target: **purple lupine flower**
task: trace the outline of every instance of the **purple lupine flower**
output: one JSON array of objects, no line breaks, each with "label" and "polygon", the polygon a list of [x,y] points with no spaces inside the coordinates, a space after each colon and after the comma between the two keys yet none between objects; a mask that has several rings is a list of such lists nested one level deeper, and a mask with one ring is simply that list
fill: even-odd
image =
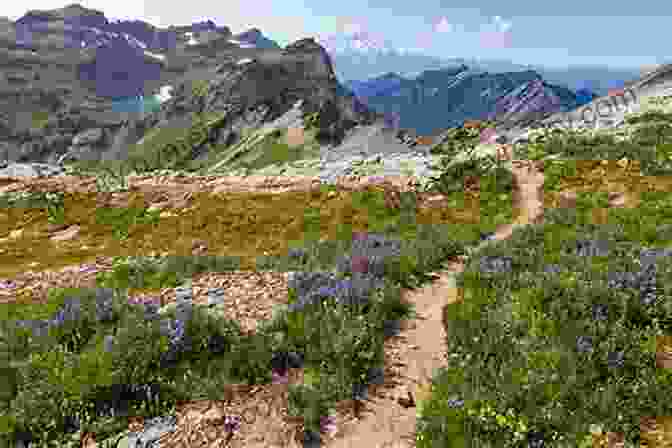
[{"label": "purple lupine flower", "polygon": [[55,316],[54,318],[48,321],[49,326],[58,327],[62,325],[65,321],[65,314],[63,310],[60,310]]},{"label": "purple lupine flower", "polygon": [[85,265],[81,267],[80,266],[79,272],[82,273],[86,272],[87,273],[94,272],[98,272],[98,270],[95,265]]},{"label": "purple lupine flower", "polygon": [[364,273],[362,274],[368,273],[369,267],[369,261],[368,257],[362,256],[353,256],[351,260],[351,272],[356,273]]},{"label": "purple lupine flower", "polygon": [[75,299],[67,299],[64,303],[54,317],[54,318],[49,321],[49,324],[55,326],[61,326],[66,320],[70,321],[74,321],[79,319],[80,315],[81,307],[79,300]]},{"label": "purple lupine flower", "polygon": [[347,278],[339,281],[336,288],[341,291],[344,292],[348,291],[352,289],[352,279]]},{"label": "purple lupine flower", "polygon": [[224,421],[225,429],[229,432],[233,432],[239,429],[240,427],[240,418],[236,416],[226,416]]},{"label": "purple lupine flower", "polygon": [[332,435],[337,431],[336,422],[335,418],[332,416],[321,416],[320,421],[320,431],[327,434]]},{"label": "purple lupine flower", "polygon": [[307,251],[305,249],[301,248],[290,248],[288,251],[288,255],[290,258],[301,259],[301,260],[305,259],[307,255]]},{"label": "purple lupine flower", "polygon": [[324,297],[330,297],[336,294],[336,289],[332,287],[325,286],[321,286],[318,290],[316,294],[319,296]]},{"label": "purple lupine flower", "polygon": [[236,416],[230,416],[226,415],[224,421],[224,428],[228,433],[227,438],[227,442],[229,442],[233,436],[235,432],[240,428],[240,418]]},{"label": "purple lupine flower", "polygon": [[496,137],[496,131],[492,128],[487,128],[483,130],[482,129],[480,136],[480,142],[483,143],[492,143]]},{"label": "purple lupine flower", "polygon": [[558,273],[562,271],[562,267],[558,265],[554,264],[544,265],[544,271],[545,273],[554,274]]},{"label": "purple lupine flower", "polygon": [[353,241],[363,241],[367,239],[367,233],[365,232],[353,232],[352,237]]},{"label": "purple lupine flower", "polygon": [[179,341],[184,335],[185,328],[184,321],[180,320],[173,320],[174,324],[172,338],[175,341]]},{"label": "purple lupine flower", "polygon": [[272,375],[272,383],[275,384],[288,384],[289,380],[289,378],[288,371],[273,370]]},{"label": "purple lupine flower", "polygon": [[16,283],[9,280],[2,280],[4,281],[0,281],[0,289],[12,289],[17,287]]}]

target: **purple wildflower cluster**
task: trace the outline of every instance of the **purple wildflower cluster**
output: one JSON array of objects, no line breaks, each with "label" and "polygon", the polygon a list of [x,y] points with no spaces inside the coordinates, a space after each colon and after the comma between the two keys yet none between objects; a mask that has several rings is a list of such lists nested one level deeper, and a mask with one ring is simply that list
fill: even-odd
[{"label": "purple wildflower cluster", "polygon": [[[24,319],[14,322],[17,326],[30,329],[33,335],[40,337],[48,336],[50,329],[61,327],[67,322],[79,322],[83,317],[83,312],[81,300],[76,297],[64,297],[63,303],[51,318],[43,319]],[[113,300],[113,290],[108,288],[96,288],[95,293],[95,318],[97,322],[108,322],[114,319]]]}]

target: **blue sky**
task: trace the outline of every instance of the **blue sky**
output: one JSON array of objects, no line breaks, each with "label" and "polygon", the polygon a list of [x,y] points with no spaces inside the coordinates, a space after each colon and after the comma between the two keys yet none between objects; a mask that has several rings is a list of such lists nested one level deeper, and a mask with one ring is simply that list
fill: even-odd
[{"label": "blue sky", "polygon": [[[403,1],[361,0],[318,1],[298,0],[195,0],[175,2],[168,0],[80,0],[83,6],[104,11],[109,19],[139,18],[158,26],[179,25],[210,19],[219,25],[228,25],[234,33],[257,26],[269,37],[284,45],[300,38],[324,36],[344,31],[361,30],[382,38],[399,48],[416,49],[435,56],[510,60],[517,63],[562,67],[569,65],[605,65],[616,68],[646,67],[670,61],[668,48],[669,22],[672,15],[672,2],[657,2],[651,3],[573,0],[554,2],[522,0],[504,2],[489,0],[454,1],[424,0]],[[28,9],[49,9],[61,7],[73,1],[28,0],[3,4],[0,14],[16,20]],[[643,9],[654,15],[645,16],[638,13],[639,5],[647,5]]]}]

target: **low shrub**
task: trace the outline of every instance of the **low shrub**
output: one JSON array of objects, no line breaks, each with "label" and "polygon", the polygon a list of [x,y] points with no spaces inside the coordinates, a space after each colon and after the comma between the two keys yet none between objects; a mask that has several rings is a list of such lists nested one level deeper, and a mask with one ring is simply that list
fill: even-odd
[{"label": "low shrub", "polygon": [[638,443],[640,416],[645,415],[668,415],[671,409],[669,403],[654,398],[672,393],[672,384],[657,371],[654,360],[655,338],[669,331],[670,301],[667,285],[672,279],[669,256],[660,255],[655,268],[644,269],[640,260],[641,245],[619,225],[607,226],[592,225],[575,217],[583,211],[563,209],[547,212],[544,224],[531,226],[515,231],[510,240],[487,247],[471,258],[457,280],[463,300],[446,306],[444,314],[450,365],[434,380],[432,397],[422,410],[419,426],[418,446],[461,446],[468,440],[480,446],[518,446],[534,439],[551,446],[583,446],[590,437],[590,424],[601,424],[610,431],[625,433],[627,443]]},{"label": "low shrub", "polygon": [[[193,261],[175,269],[175,263],[144,258],[116,260],[113,274],[101,274],[99,280],[115,289],[53,291],[48,307],[26,305],[13,313],[25,319],[40,317],[53,324],[41,340],[30,327],[18,332],[16,324],[8,323],[8,351],[16,362],[13,374],[18,383],[5,402],[14,410],[3,422],[5,436],[22,428],[47,439],[59,439],[64,431],[61,423],[70,415],[76,415],[82,428],[101,428],[101,418],[115,418],[132,413],[154,416],[166,411],[178,400],[222,399],[223,385],[242,382],[250,384],[266,383],[274,378],[273,355],[281,351],[301,353],[308,370],[313,369],[319,380],[310,387],[320,398],[308,407],[293,406],[293,413],[305,415],[307,427],[319,430],[321,416],[338,401],[355,396],[363,400],[363,386],[379,379],[383,358],[383,339],[390,335],[391,324],[412,315],[413,309],[401,300],[399,285],[383,279],[371,283],[358,273],[343,277],[337,287],[315,295],[299,309],[291,310],[292,301],[253,335],[243,335],[238,324],[214,316],[201,306],[189,307],[188,319],[181,318],[179,309],[170,310],[159,318],[156,308],[128,304],[126,288],[161,284],[161,272],[173,272],[172,281],[215,266]],[[161,399],[148,404],[130,394],[128,399],[110,403],[109,391],[115,385],[157,384]],[[428,266],[456,247],[446,243],[436,253],[426,252],[417,265]],[[331,243],[331,247],[361,248],[364,241],[389,247],[388,239],[374,236],[353,243]],[[295,390],[292,403],[303,403],[300,398],[306,391]],[[398,241],[391,255],[405,251]],[[308,261],[301,253],[291,261]],[[43,407],[42,400],[48,400],[52,405]],[[179,323],[177,327],[163,325],[171,322]],[[47,308],[58,317],[50,318]],[[420,234],[432,235],[428,229]]]}]

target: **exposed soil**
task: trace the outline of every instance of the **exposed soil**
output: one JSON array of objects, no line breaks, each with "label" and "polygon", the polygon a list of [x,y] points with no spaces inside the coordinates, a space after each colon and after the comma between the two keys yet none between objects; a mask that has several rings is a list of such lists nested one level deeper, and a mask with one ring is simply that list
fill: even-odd
[{"label": "exposed soil", "polygon": [[[447,350],[442,319],[443,307],[447,304],[458,300],[458,292],[454,285],[454,275],[464,269],[464,259],[456,259],[449,263],[445,270],[437,273],[438,279],[420,289],[403,291],[404,299],[414,304],[417,312],[417,318],[409,321],[407,326],[398,337],[391,338],[386,345],[386,384],[370,395],[371,399],[365,404],[366,413],[359,419],[337,422],[339,432],[326,446],[330,448],[343,448],[357,446],[364,446],[380,448],[403,448],[415,446],[415,438],[417,415],[417,404],[428,396],[431,379],[436,370],[444,366]],[[502,226],[495,231],[494,240],[510,238],[515,224],[538,222],[543,216],[543,173],[540,166],[529,161],[514,161],[512,169],[515,181],[514,210],[518,212],[518,222]],[[510,153],[503,156],[510,158]]]}]

